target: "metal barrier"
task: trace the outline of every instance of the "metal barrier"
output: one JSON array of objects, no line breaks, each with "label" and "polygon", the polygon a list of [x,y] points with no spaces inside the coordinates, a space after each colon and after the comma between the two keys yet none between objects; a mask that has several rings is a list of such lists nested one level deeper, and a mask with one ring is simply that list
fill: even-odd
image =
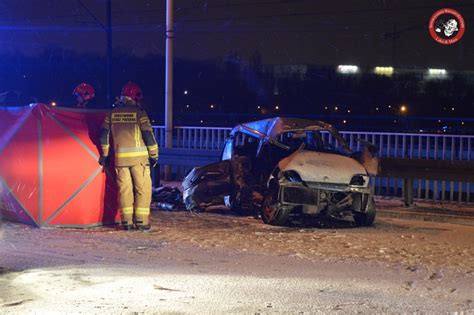
[{"label": "metal barrier", "polygon": [[[424,134],[344,131],[340,132],[354,152],[360,150],[363,144],[359,139],[370,142],[379,147],[381,157],[419,159],[469,161],[474,159],[473,149],[474,143],[474,136],[462,135]],[[212,127],[188,127],[178,126],[173,131],[173,148],[200,150],[208,150],[217,162],[226,139],[232,128]],[[414,181],[415,198],[431,200],[467,202],[474,202],[472,183],[432,180],[421,178]],[[374,177],[375,194],[383,196],[403,197],[403,178],[391,177]],[[174,166],[174,173],[178,179],[182,178],[191,167],[199,165],[195,159],[189,161],[189,166],[182,162]],[[164,126],[154,126],[155,134],[161,147],[164,147]],[[338,149],[341,145],[328,133],[323,133],[323,138]],[[206,159],[208,163],[214,159]],[[184,154],[182,159],[186,160]]]},{"label": "metal barrier", "polygon": [[[354,151],[359,150],[361,145],[356,139],[362,139],[371,142],[379,147],[381,157],[438,160],[469,161],[474,159],[472,152],[474,141],[474,136],[433,134],[378,133],[358,132],[340,132]],[[413,187],[415,191],[415,198],[428,200],[443,201],[474,202],[472,183],[439,180],[431,179],[419,178],[414,180]],[[403,179],[400,177],[378,177],[374,179],[375,195],[399,197],[403,197]]]},{"label": "metal barrier", "polygon": [[[391,158],[383,157],[380,162],[381,176],[385,176],[389,177],[394,176],[403,178],[403,197],[405,206],[411,206],[413,203],[413,192],[414,180],[421,178],[438,181],[447,181],[474,182],[474,161],[458,160],[447,160],[396,158]],[[466,201],[470,202],[470,195],[466,193]],[[427,192],[426,198],[429,198],[430,189]],[[442,199],[446,199],[443,195]],[[451,191],[452,195],[455,192]],[[434,193],[436,191],[430,190]]]}]

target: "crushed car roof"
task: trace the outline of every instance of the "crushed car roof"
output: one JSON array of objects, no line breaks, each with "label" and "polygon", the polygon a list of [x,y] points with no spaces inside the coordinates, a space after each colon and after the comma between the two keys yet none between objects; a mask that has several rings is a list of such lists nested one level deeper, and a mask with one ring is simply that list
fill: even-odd
[{"label": "crushed car roof", "polygon": [[278,117],[268,119],[244,123],[240,124],[233,128],[232,134],[238,131],[245,131],[253,133],[260,136],[264,136],[272,138],[282,133],[290,131],[307,129],[324,130],[329,130],[334,129],[331,125],[317,120],[313,120],[294,118]]},{"label": "crushed car roof", "polygon": [[232,129],[231,134],[232,135],[239,131],[248,134],[263,138],[275,139],[279,135],[285,132],[300,130],[325,130],[329,132],[339,141],[345,149],[350,151],[344,139],[340,135],[336,129],[331,125],[321,121],[296,118],[278,117],[273,118],[239,124]]}]

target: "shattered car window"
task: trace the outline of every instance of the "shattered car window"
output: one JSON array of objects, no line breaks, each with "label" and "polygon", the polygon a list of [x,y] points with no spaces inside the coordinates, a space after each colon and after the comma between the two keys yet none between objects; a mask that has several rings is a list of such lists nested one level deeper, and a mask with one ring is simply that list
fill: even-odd
[{"label": "shattered car window", "polygon": [[336,151],[335,147],[330,144],[327,140],[323,139],[319,131],[302,131],[298,132],[289,132],[281,135],[280,140],[281,143],[288,146],[291,152],[299,149],[303,149],[313,151]]}]

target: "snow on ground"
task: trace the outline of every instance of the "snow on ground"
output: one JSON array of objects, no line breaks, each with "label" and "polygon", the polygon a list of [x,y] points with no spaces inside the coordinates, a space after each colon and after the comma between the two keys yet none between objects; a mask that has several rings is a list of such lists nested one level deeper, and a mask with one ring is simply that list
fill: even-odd
[{"label": "snow on ground", "polygon": [[[374,227],[365,228],[353,227],[351,223],[333,224],[326,223],[310,224],[302,223],[287,227],[269,226],[252,217],[239,217],[226,212],[202,213],[152,211],[152,229],[150,233],[133,232],[129,233],[106,227],[83,230],[75,229],[39,229],[16,223],[4,223],[4,234],[0,244],[0,313],[107,313],[118,314],[161,313],[343,313],[352,312],[375,313],[424,312],[474,312],[474,226],[377,216]],[[397,209],[399,201],[377,200],[381,208]],[[435,203],[427,203],[426,208],[437,207]]]}]

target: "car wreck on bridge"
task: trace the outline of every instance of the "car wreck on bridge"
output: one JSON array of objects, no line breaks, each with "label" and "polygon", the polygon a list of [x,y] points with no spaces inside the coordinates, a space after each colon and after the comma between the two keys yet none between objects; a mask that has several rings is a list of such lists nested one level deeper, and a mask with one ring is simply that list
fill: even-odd
[{"label": "car wreck on bridge", "polygon": [[346,219],[351,216],[357,225],[368,226],[372,224],[377,213],[370,184],[370,176],[378,174],[377,148],[366,142],[361,152],[352,152],[345,140],[335,128],[321,121],[279,117],[269,119],[239,124],[232,129],[223,149],[220,162],[192,169],[183,182],[183,197],[187,209],[193,211],[203,211],[209,206],[223,204],[242,214],[259,214],[265,223],[276,225],[286,225],[292,216],[326,216],[338,219]]}]

